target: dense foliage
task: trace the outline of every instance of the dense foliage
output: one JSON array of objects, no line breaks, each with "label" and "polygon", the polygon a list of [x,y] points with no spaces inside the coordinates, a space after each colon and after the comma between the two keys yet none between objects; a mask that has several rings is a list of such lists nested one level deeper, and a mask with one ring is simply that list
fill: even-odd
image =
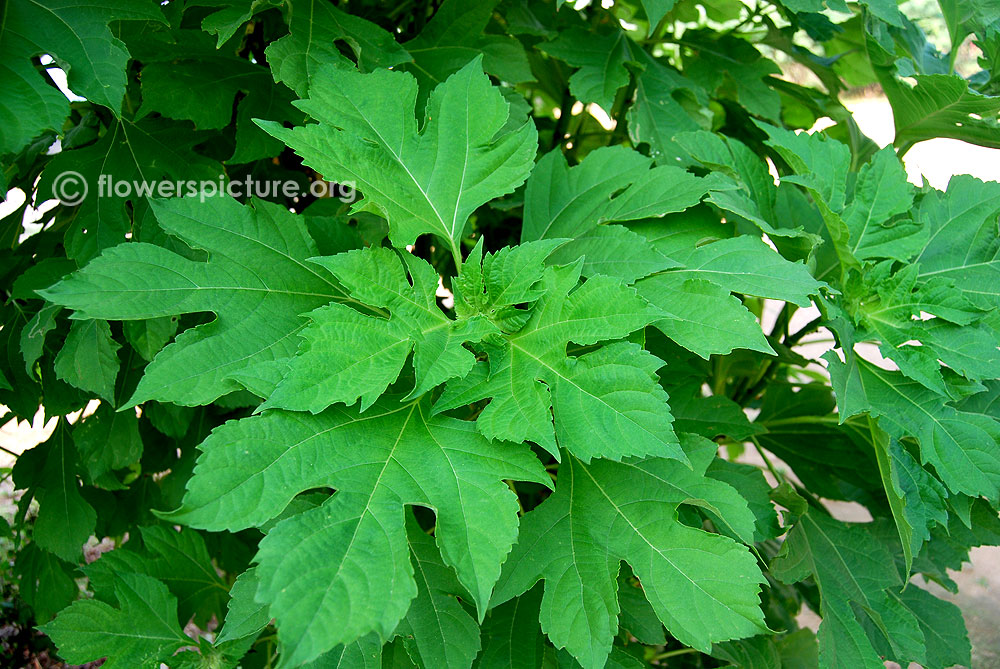
[{"label": "dense foliage", "polygon": [[[916,143],[940,136],[1000,148],[1000,7],[995,1],[939,0],[947,44],[935,46],[893,0],[624,0],[578,6],[523,0],[165,0],[8,0],[0,6],[0,189],[27,195],[0,223],[0,401],[15,418],[56,417],[51,437],[18,457],[11,478],[22,494],[10,536],[18,594],[68,663],[108,658],[104,668],[173,667],[755,667],[881,668],[885,659],[937,668],[971,662],[960,610],[910,581],[933,580],[947,588],[972,546],[1000,543],[1000,184],[956,176],[944,191],[910,184],[899,158]],[[839,102],[845,90],[878,84],[894,108],[895,144],[880,150]],[[829,499],[864,505],[872,522],[845,522],[830,515]],[[293,191],[217,193],[219,184],[292,183]],[[194,192],[111,189],[107,185],[199,182]],[[974,74],[955,69],[961,45],[974,41],[981,53]],[[26,211],[56,197],[41,226],[23,224]],[[800,623],[804,607],[823,618],[816,634]],[[73,98],[55,86],[61,68]]]}]

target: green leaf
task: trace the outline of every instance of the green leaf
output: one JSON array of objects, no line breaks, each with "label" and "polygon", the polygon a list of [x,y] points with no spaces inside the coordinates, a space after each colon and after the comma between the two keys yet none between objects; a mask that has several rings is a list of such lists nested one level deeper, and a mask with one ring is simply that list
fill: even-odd
[{"label": "green leaf", "polygon": [[[140,224],[149,208],[147,197],[158,194],[153,189],[163,182],[170,186],[181,180],[212,181],[214,185],[220,183],[221,168],[218,163],[194,152],[191,147],[207,139],[205,134],[193,131],[189,124],[171,122],[164,119],[144,119],[135,123],[125,120],[113,125],[93,144],[70,150],[63,150],[48,163],[37,188],[47,198],[58,198],[60,194],[55,191],[55,180],[61,174],[74,170],[82,175],[87,186],[85,197],[77,207],[65,241],[68,256],[82,265],[106,249],[132,238],[148,240],[154,237],[154,231]],[[118,196],[113,186],[122,183],[130,185],[134,190],[127,196]],[[146,184],[144,193],[140,192],[137,184]],[[179,188],[166,194],[182,195]]]},{"label": "green leaf", "polygon": [[872,435],[881,478],[901,542],[906,570],[910,570],[914,555],[919,554],[922,543],[930,538],[930,529],[934,522],[947,528],[948,514],[946,503],[947,492],[940,482],[918,464],[896,439],[892,439],[879,429],[873,428]]},{"label": "green leaf", "polygon": [[[903,663],[914,661],[927,665],[927,648],[933,648],[946,662],[929,666],[943,666],[962,661],[962,651],[945,650],[926,616],[933,611],[942,613],[941,636],[952,640],[955,627],[963,631],[960,618],[942,610],[950,605],[925,601],[922,595],[908,597],[908,604],[903,603],[907,593],[920,588],[911,585],[900,595],[901,580],[891,554],[863,524],[847,524],[810,511],[802,515],[771,564],[771,573],[788,584],[812,575],[820,591],[822,621],[819,631],[819,666],[824,669],[838,667],[870,667],[874,669],[884,666],[884,654]],[[928,593],[927,599],[938,601]]]},{"label": "green leaf", "polygon": [[683,490],[687,497],[683,503],[699,507],[705,513],[711,515],[719,530],[748,545],[752,545],[757,523],[756,515],[748,509],[748,500],[731,486],[720,478],[708,473],[708,468],[718,461],[717,454],[718,448],[715,442],[706,438],[688,434],[683,434],[682,444],[692,463],[692,469],[678,469],[666,484]]},{"label": "green leaf", "polygon": [[576,357],[567,357],[567,346],[571,343],[586,347],[602,341],[622,338],[656,319],[657,314],[648,304],[617,279],[597,275],[578,286],[581,264],[547,269],[540,286],[544,291],[523,328],[486,347],[490,362],[477,364],[467,378],[450,381],[434,408],[439,412],[491,397],[491,401],[477,418],[477,430],[491,439],[532,440],[556,456],[558,444],[586,461],[594,457],[620,458],[629,455],[660,455],[685,459],[672,429],[666,394],[656,381],[655,372],[663,363],[634,344],[619,341]]},{"label": "green leaf", "polygon": [[251,119],[263,119],[278,122],[301,123],[305,116],[292,106],[293,95],[289,89],[274,83],[267,69],[238,58],[219,56],[187,60],[172,60],[145,64],[142,73],[143,105],[139,111],[140,116],[153,110],[170,119],[193,121],[196,129],[220,129],[230,125],[235,97],[241,96],[237,110],[236,147],[228,162],[232,164],[248,162],[280,153],[283,145],[260,129]]},{"label": "green leaf", "polygon": [[[551,238],[576,238],[590,231],[601,223],[609,221],[626,221],[663,216],[669,213],[682,211],[698,203],[708,190],[711,182],[697,177],[677,167],[665,166],[650,169],[653,161],[633,150],[619,145],[594,150],[578,165],[570,168],[560,149],[550,152],[537,163],[526,185],[524,220],[521,235],[522,241]],[[566,254],[568,262],[579,258],[579,253],[571,258]]]},{"label": "green leaf", "polygon": [[[901,606],[916,618],[923,637],[926,656],[924,662],[925,666],[939,666],[944,667],[956,665],[972,666],[971,647],[960,609],[952,603],[945,601],[918,587],[910,587],[897,595],[891,595],[898,599]],[[899,658],[905,662],[907,658]]]},{"label": "green leaf", "polygon": [[630,77],[626,64],[636,61],[634,53],[639,50],[623,30],[613,28],[610,32],[598,33],[580,28],[572,28],[562,32],[554,41],[541,44],[540,48],[547,54],[561,60],[578,69],[569,79],[570,93],[580,101],[595,103],[610,114],[618,90],[627,85]]},{"label": "green leaf", "polygon": [[703,499],[710,507],[720,493],[739,497],[720,481],[694,492],[685,487],[686,481],[701,479],[702,467],[693,472],[679,462],[659,458],[619,463],[599,459],[588,465],[568,453],[560,466],[555,493],[523,519],[518,542],[505,567],[493,601],[498,604],[528,589],[538,578],[546,579],[540,619],[543,630],[557,647],[566,649],[585,667],[603,667],[618,629],[617,575],[621,559],[630,563],[657,615],[672,635],[687,645],[706,651],[713,642],[742,637],[766,631],[758,602],[759,584],[763,581],[751,553],[731,540],[684,526],[676,520],[678,504]]},{"label": "green leaf", "polygon": [[947,531],[936,527],[931,531],[932,539],[915,559],[916,569],[926,574],[951,592],[957,592],[958,586],[949,576],[948,570],[961,570],[963,562],[969,561],[970,548],[989,543],[995,543],[1000,536],[1000,521],[994,509],[983,500],[973,500],[957,496],[949,500],[952,512]]},{"label": "green leaf", "polygon": [[893,26],[902,26],[903,16],[894,0],[859,0],[860,4],[864,5],[871,13],[879,19]]},{"label": "green leaf", "polygon": [[391,250],[375,247],[312,260],[336,276],[357,301],[374,309],[387,309],[389,317],[367,315],[342,304],[330,304],[310,314],[311,324],[302,332],[303,342],[287,373],[261,408],[279,408],[319,412],[337,401],[351,406],[361,397],[361,411],[365,410],[395,381],[412,350],[417,382],[410,397],[416,397],[450,378],[465,376],[475,363],[475,356],[462,345],[500,332],[487,320],[479,316],[455,321],[448,318],[435,303],[439,276],[428,263],[406,252],[401,256]]},{"label": "green leaf", "polygon": [[35,621],[47,622],[59,611],[68,606],[80,593],[71,564],[62,560],[52,553],[39,547],[38,542],[29,542],[17,554],[13,572],[17,578],[18,596],[33,609]]},{"label": "green leaf", "polygon": [[177,332],[179,325],[179,318],[175,316],[157,318],[125,322],[123,327],[125,338],[134,350],[147,362],[151,361],[174,336]]},{"label": "green leaf", "polygon": [[96,511],[81,495],[77,475],[77,462],[75,449],[69,431],[61,420],[49,439],[22,454],[17,460],[13,469],[15,488],[28,490],[21,503],[26,505],[33,496],[39,505],[39,511],[33,527],[33,539],[38,545],[66,561],[75,562],[79,559],[83,545],[93,534],[96,522]]},{"label": "green leaf", "polygon": [[642,0],[642,5],[646,12],[649,22],[649,34],[651,35],[660,21],[676,4],[676,0]]},{"label": "green leaf", "polygon": [[143,451],[143,442],[139,432],[138,420],[134,410],[116,412],[111,405],[102,402],[95,412],[78,423],[72,433],[81,463],[90,482],[95,482],[112,470],[120,469],[139,461]]},{"label": "green leaf", "polygon": [[[124,43],[112,34],[108,24],[112,22],[140,20],[165,22],[158,3],[146,1],[106,0],[84,5],[66,0],[51,2],[21,2],[5,5],[0,24],[0,39],[4,80],[17,87],[10,94],[23,93],[27,98],[8,97],[7,100],[24,100],[2,110],[4,120],[14,122],[15,132],[10,140],[5,129],[0,154],[17,150],[46,128],[59,129],[68,109],[65,99],[58,101],[62,95],[45,92],[48,85],[30,64],[29,58],[48,53],[66,73],[68,88],[94,102],[106,106],[119,118],[126,85],[126,66],[130,57]],[[40,117],[25,129],[14,118],[29,119]]]},{"label": "green leaf", "polygon": [[[342,667],[346,669],[383,669],[383,667],[400,667],[415,668],[409,657],[401,648],[402,644],[388,644],[383,646],[377,635],[373,633],[361,638],[354,642],[340,646],[313,661],[302,666],[312,669],[338,669]],[[398,649],[398,656],[394,658],[391,650]],[[392,664],[394,659],[398,664]]]},{"label": "green leaf", "polygon": [[199,412],[195,409],[176,405],[153,402],[149,402],[143,405],[143,414],[155,429],[163,434],[176,439],[180,439],[188,433],[189,429],[196,420]]},{"label": "green leaf", "polygon": [[927,193],[920,202],[917,218],[930,234],[913,262],[920,267],[920,279],[927,280],[936,277],[951,280],[970,302],[984,309],[1000,307],[1000,288],[996,279],[1000,269],[1000,243],[997,238],[997,216],[1000,211],[1000,185],[994,182],[984,182],[966,175],[953,177],[944,193],[934,190]]},{"label": "green leaf", "polygon": [[807,669],[818,666],[818,645],[816,636],[811,629],[800,629],[777,639],[777,643],[782,660],[782,666],[788,669]]},{"label": "green leaf", "polygon": [[539,612],[542,595],[542,587],[535,587],[525,593],[490,609],[482,624],[482,650],[474,665],[478,669],[537,669],[542,663],[544,638],[539,627]]},{"label": "green leaf", "polygon": [[798,221],[783,220],[777,214],[778,190],[765,162],[757,154],[744,144],[732,138],[721,137],[708,131],[678,133],[673,139],[692,159],[719,175],[727,175],[729,183],[722,183],[712,192],[707,200],[720,208],[752,223],[773,240],[779,240],[783,237],[802,238],[812,246],[820,241],[819,237],[805,231]]},{"label": "green leaf", "polygon": [[741,407],[727,397],[718,395],[703,396],[699,385],[682,386],[672,399],[672,409],[675,415],[675,429],[679,432],[690,432],[711,439],[724,435],[734,440],[743,440],[766,430],[755,423],[751,423]]},{"label": "green leaf", "polygon": [[883,78],[882,82],[892,106],[895,126],[895,146],[905,149],[920,141],[938,137],[945,137],[993,148],[1000,148],[1000,141],[997,137],[996,127],[1000,103],[1000,98],[984,96],[970,89],[967,81],[960,76],[944,74],[914,74],[915,86],[896,79]]},{"label": "green leaf", "polygon": [[[644,669],[649,665],[642,659],[640,659],[638,649],[633,645],[627,650],[617,645],[612,648],[606,665],[606,669]],[[564,650],[558,653],[560,662],[565,666],[573,664]],[[564,658],[570,662],[564,662]]]},{"label": "green leaf", "polygon": [[437,8],[433,16],[418,36],[402,45],[413,59],[402,68],[415,75],[419,85],[418,109],[423,107],[423,103],[432,89],[475,58],[482,56],[483,69],[501,81],[513,84],[534,80],[524,48],[516,38],[510,36],[484,32],[500,0],[487,0],[471,3],[460,0],[445,0]]},{"label": "green leaf", "polygon": [[26,373],[30,376],[34,375],[33,367],[42,355],[44,351],[46,335],[58,325],[56,318],[61,310],[61,306],[47,304],[38,311],[24,328],[21,333],[20,342],[21,351],[24,359]]},{"label": "green leaf", "polygon": [[696,34],[689,41],[690,46],[697,50],[698,57],[685,62],[685,75],[710,92],[720,89],[727,93],[734,88],[736,101],[750,113],[766,119],[777,120],[781,112],[781,97],[769,84],[770,76],[782,73],[774,61],[762,57],[760,52],[748,41],[724,34],[717,39],[704,39],[705,35]]},{"label": "green leaf", "polygon": [[103,666],[109,669],[122,669],[154,665],[167,660],[181,647],[194,644],[193,640],[183,634],[177,622],[177,602],[164,585],[152,577],[140,574],[123,573],[118,576],[115,591],[119,606],[115,608],[97,600],[79,600],[59,614],[54,621],[41,627],[42,631],[53,639],[61,656],[73,664],[81,664],[108,657]]},{"label": "green leaf", "polygon": [[[759,123],[758,127],[765,131],[770,138],[767,143],[787,162],[794,174],[782,178],[782,183],[795,183],[807,189],[821,214],[842,267],[861,269],[857,259],[852,255],[850,244],[851,231],[841,215],[847,200],[847,177],[851,164],[851,151],[848,146],[820,133],[799,133]],[[864,209],[863,201],[857,216],[863,220]]]},{"label": "green leaf", "polygon": [[74,386],[97,395],[111,403],[115,403],[115,381],[119,371],[120,362],[117,353],[121,346],[112,337],[109,324],[103,320],[78,320],[73,323],[68,335],[54,362],[57,376]]},{"label": "green leaf", "polygon": [[365,195],[359,206],[379,211],[388,219],[392,244],[401,247],[411,243],[422,233],[433,233],[447,243],[459,265],[459,244],[469,215],[481,204],[512,191],[527,177],[536,148],[536,133],[531,122],[501,134],[508,117],[508,104],[482,71],[481,57],[475,59],[433,90],[428,103],[426,123],[419,134],[414,113],[417,83],[410,74],[380,70],[367,75],[327,65],[318,72],[307,99],[298,105],[320,123],[289,130],[272,123],[260,125],[288,145],[327,179],[354,183]]},{"label": "green leaf", "polygon": [[217,35],[217,48],[221,48],[223,44],[229,40],[243,24],[256,14],[278,4],[279,0],[250,0],[249,7],[244,3],[232,4],[225,0],[198,0],[196,4],[206,6],[221,6],[222,8],[207,16],[202,20],[201,27],[206,32]]},{"label": "green leaf", "polygon": [[[771,487],[760,469],[751,465],[732,462],[716,457],[711,463],[707,471],[708,475],[733,487],[747,503],[755,517],[754,534],[754,541],[758,542],[775,538],[782,533],[774,506],[770,500]],[[724,527],[723,523],[718,526]]]},{"label": "green leaf", "polygon": [[854,257],[862,261],[877,258],[892,258],[903,261],[913,255],[912,249],[926,239],[925,229],[908,221],[892,224],[892,219],[911,210],[914,187],[909,183],[902,164],[890,147],[876,153],[870,162],[863,165],[858,174],[853,198],[844,211],[843,218],[849,233],[849,248]]},{"label": "green leaf", "polygon": [[[8,305],[0,306],[0,321],[4,325],[0,329],[0,368],[10,389],[0,392],[0,401],[11,410],[14,415],[23,420],[31,419],[35,414],[41,402],[41,390],[38,374],[27,375],[21,342],[24,338],[24,329],[31,324],[19,310],[15,308],[16,302],[10,301]],[[44,371],[43,366],[38,371]]]},{"label": "green leaf", "polygon": [[[3,9],[4,27],[0,29],[0,82],[7,94],[0,106],[0,156],[6,156],[17,153],[46,130],[60,130],[69,112],[69,101],[59,90],[48,83],[29,58],[35,49],[30,40],[15,34],[5,26],[12,3],[5,3]],[[0,189],[6,197],[7,181],[4,172],[0,172]]]},{"label": "green leaf", "polygon": [[813,512],[802,515],[783,545],[779,555],[771,562],[771,572],[782,581],[791,583],[812,575],[820,591],[822,622],[819,629],[820,667],[862,667],[874,669],[884,666],[851,607],[852,602],[873,610],[884,589],[902,586],[890,553],[867,533],[863,526],[846,524]]},{"label": "green leaf", "polygon": [[758,636],[742,640],[713,645],[712,656],[732,663],[732,666],[744,669],[771,669],[776,666],[785,669],[811,669],[818,666],[818,647],[815,635],[810,629],[802,628],[786,635],[769,637]]},{"label": "green leaf", "polygon": [[949,398],[938,394],[896,372],[880,369],[852,353],[844,364],[833,351],[823,355],[828,363],[836,393],[841,421],[864,412],[878,419],[879,426],[896,439],[913,436],[919,441],[921,462],[932,464],[939,477],[950,490],[975,496],[983,495],[994,499],[1000,491],[1000,422],[986,415],[960,411],[947,404]]},{"label": "green leaf", "polygon": [[229,591],[230,597],[224,623],[216,640],[217,644],[249,637],[256,637],[271,621],[268,604],[255,601],[255,597],[259,584],[259,580],[255,568],[251,568],[239,575]]},{"label": "green leaf", "polygon": [[846,178],[851,162],[850,150],[848,146],[821,133],[799,133],[758,123],[769,136],[768,142],[790,166],[795,173],[794,182],[807,188],[816,193],[819,199],[830,209],[836,212],[842,211],[847,197],[846,186]]},{"label": "green leaf", "polygon": [[726,642],[713,646],[711,653],[713,657],[729,662],[732,666],[744,669],[765,669],[782,666],[780,654],[773,639],[763,636],[756,636],[743,640]]},{"label": "green leaf", "polygon": [[985,390],[974,392],[964,399],[956,403],[955,406],[960,409],[971,412],[991,416],[1000,420],[1000,381],[992,380],[982,384],[985,388]]},{"label": "green leaf", "polygon": [[675,142],[675,135],[700,130],[699,121],[706,124],[711,120],[706,117],[698,118],[688,111],[690,107],[699,111],[708,105],[708,95],[698,85],[649,56],[644,51],[639,54],[639,61],[645,68],[636,77],[635,99],[626,116],[629,135],[635,145],[642,143],[649,144],[650,154],[659,164],[664,164],[683,153]]},{"label": "green leaf", "polygon": [[419,669],[405,650],[404,645],[401,639],[398,639],[392,643],[383,646],[381,661],[375,664],[371,669]]},{"label": "green leaf", "polygon": [[74,309],[79,317],[137,320],[213,310],[217,319],[182,333],[150,363],[126,408],[151,399],[189,406],[208,403],[241,387],[233,375],[262,374],[276,384],[282,371],[274,362],[293,356],[298,332],[306,325],[299,315],[334,300],[343,300],[343,290],[303,261],[317,252],[300,219],[280,206],[259,201],[243,206],[230,198],[212,197],[153,201],[157,217],[162,228],[209,255],[207,261],[192,260],[156,245],[130,242],[108,250],[86,267],[42,293],[48,300]]},{"label": "green leaf", "polygon": [[761,238],[753,235],[743,235],[703,245],[693,250],[685,257],[678,258],[684,267],[669,270],[669,274],[685,278],[708,280],[736,293],[787,301],[800,306],[807,306],[811,303],[810,296],[816,295],[823,284],[812,277],[804,264],[800,262],[789,262],[763,242]]},{"label": "green leaf", "polygon": [[950,42],[953,51],[957,49],[968,35],[986,28],[1000,19],[1000,7],[992,2],[975,2],[971,0],[939,0],[938,4],[948,27]]},{"label": "green leaf", "polygon": [[996,94],[998,89],[997,82],[1000,77],[1000,33],[996,27],[989,27],[978,32],[973,41],[981,52],[977,62],[984,72],[979,75],[976,87],[980,92]]},{"label": "green leaf", "polygon": [[453,570],[443,562],[432,537],[425,533],[411,516],[407,520],[407,534],[417,586],[417,594],[396,632],[403,637],[404,646],[416,664],[423,666],[469,668],[480,650],[480,633],[478,623],[462,606],[457,597],[468,597],[455,577]]},{"label": "green leaf", "polygon": [[733,226],[723,222],[720,215],[709,206],[703,204],[688,209],[683,212],[666,216],[661,219],[651,219],[629,222],[623,226],[645,238],[647,245],[672,258],[684,259],[698,247],[733,235]]},{"label": "green leaf", "polygon": [[172,594],[177,597],[179,614],[182,620],[194,619],[195,624],[204,625],[215,615],[220,613],[228,597],[228,584],[217,572],[202,536],[198,532],[186,528],[178,531],[161,526],[140,528],[144,544],[150,556],[144,564],[144,571],[166,585]]},{"label": "green leaf", "polygon": [[[940,362],[974,382],[1000,375],[1000,354],[997,350],[995,331],[989,316],[979,322],[983,314],[958,291],[951,280],[935,275],[919,286],[919,265],[908,265],[889,278],[891,263],[887,261],[869,269],[866,278],[877,294],[858,305],[856,317],[859,323],[876,335],[882,342],[880,349],[883,355],[895,361],[903,373],[938,393],[949,394]],[[935,318],[924,321],[928,314]]]},{"label": "green leaf", "polygon": [[[663,645],[666,640],[663,626],[652,606],[645,596],[642,586],[632,573],[630,567],[626,564],[624,569],[619,573],[617,594],[620,607],[620,627],[643,643],[653,645]],[[541,595],[541,586],[536,585],[531,592],[537,592]],[[538,615],[536,610],[535,621],[536,627]]]},{"label": "green leaf", "polygon": [[[258,527],[277,515],[297,493],[313,488],[332,487],[339,491],[321,506],[283,520],[263,540],[257,557],[258,601],[268,602],[291,663],[313,659],[339,643],[349,643],[373,631],[386,640],[404,615],[417,591],[403,527],[403,505],[415,504],[434,508],[438,518],[436,539],[446,565],[455,568],[460,583],[471,592],[480,611],[484,609],[504,558],[517,535],[517,500],[501,479],[521,479],[547,484],[549,479],[527,448],[483,439],[470,423],[440,416],[429,419],[426,405],[377,404],[364,413],[336,407],[316,416],[275,411],[218,427],[205,442],[182,508],[169,516],[172,520],[211,530]],[[313,574],[308,580],[300,577],[305,569]],[[356,448],[361,439],[366,449]]]},{"label": "green leaf", "polygon": [[[266,88],[275,89],[266,70],[241,59],[220,57],[216,59],[154,62],[145,65],[142,70],[143,105],[139,114],[155,112],[174,119],[192,121],[196,129],[220,129],[230,124],[236,95],[241,92],[256,94]],[[182,94],[191,91],[191,97]]]},{"label": "green leaf", "polygon": [[632,283],[639,279],[666,269],[676,268],[680,264],[665,255],[654,247],[647,244],[642,236],[621,225],[599,225],[578,236],[553,254],[551,262],[555,264],[567,264],[581,258],[583,259],[582,274],[588,277],[598,274],[620,278],[627,283]]},{"label": "green leaf", "polygon": [[455,292],[457,314],[462,318],[471,318],[477,315],[485,316],[504,332],[515,332],[525,325],[531,310],[519,308],[533,304],[545,293],[539,282],[543,275],[545,259],[566,240],[547,240],[523,243],[513,247],[505,247],[494,253],[483,254],[482,237],[463,264],[459,276],[454,279],[452,287]]},{"label": "green leaf", "polygon": [[769,354],[775,353],[764,336],[759,322],[728,289],[707,280],[687,277],[677,272],[667,272],[639,281],[636,285],[637,292],[659,311],[660,318],[653,325],[677,343],[706,359],[712,354],[727,354],[736,348],[745,348]]},{"label": "green leaf", "polygon": [[288,9],[289,34],[281,39],[274,41],[265,51],[269,63],[273,64],[272,73],[275,81],[284,83],[302,98],[309,93],[319,70],[331,63],[348,63],[336,46],[339,41],[346,42],[354,53],[363,71],[391,67],[410,60],[410,56],[396,42],[390,33],[371,22],[344,12],[327,2],[320,0],[296,0]]},{"label": "green leaf", "polygon": [[892,258],[906,262],[927,242],[928,234],[927,228],[903,216],[911,211],[914,193],[901,162],[892,149],[887,148],[875,154],[871,161],[863,165],[854,179],[848,174],[852,163],[849,147],[820,133],[797,133],[757,123],[770,137],[768,142],[792,168],[794,174],[782,177],[782,182],[798,184],[808,189],[821,214],[843,268],[860,268],[859,261],[881,258]]}]

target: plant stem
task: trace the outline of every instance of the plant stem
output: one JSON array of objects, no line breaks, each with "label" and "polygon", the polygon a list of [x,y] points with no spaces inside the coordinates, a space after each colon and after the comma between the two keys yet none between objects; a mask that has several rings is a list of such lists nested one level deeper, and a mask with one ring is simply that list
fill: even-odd
[{"label": "plant stem", "polygon": [[449,240],[450,248],[453,260],[455,264],[455,272],[457,276],[461,269],[462,265],[462,257],[461,252],[457,243],[452,240]]},{"label": "plant stem", "polygon": [[761,424],[767,426],[775,426],[805,424],[831,424],[840,425],[839,416],[835,415],[827,416],[801,416],[782,419],[778,419],[766,421],[761,421]]},{"label": "plant stem", "polygon": [[635,93],[637,85],[637,77],[630,69],[629,74],[629,83],[625,90],[624,94],[613,112],[613,117],[616,123],[615,128],[611,135],[610,144],[619,144],[626,136],[626,116],[627,112],[630,107],[630,102]]},{"label": "plant stem", "polygon": [[770,459],[755,437],[751,437],[751,441],[764,462],[768,470],[777,481],[784,481],[785,477],[777,471]]},{"label": "plant stem", "polygon": [[785,302],[777,317],[771,332],[771,336],[776,338],[780,336],[783,342],[788,336],[788,327],[793,311],[791,303]]},{"label": "plant stem", "polygon": [[673,650],[658,654],[651,659],[655,660],[661,660],[676,656],[700,652],[693,648],[683,648],[681,649]]},{"label": "plant stem", "polygon": [[807,503],[816,508],[825,514],[829,516],[829,511],[815,494],[799,485],[778,472],[755,436],[751,436],[750,440],[774,477],[780,482],[787,483],[794,491],[805,499]]},{"label": "plant stem", "polygon": [[787,337],[785,341],[786,345],[791,346],[799,342],[805,335],[815,331],[820,327],[823,321],[823,316],[817,316],[806,324],[800,329]]},{"label": "plant stem", "polygon": [[554,149],[561,145],[564,136],[571,116],[574,99],[567,88],[564,92],[560,107],[560,115],[556,122],[551,143],[550,149]]},{"label": "plant stem", "polygon": [[905,141],[897,150],[897,157],[901,162],[906,153],[916,144],[912,141]]},{"label": "plant stem", "polygon": [[781,362],[776,359],[769,362],[750,387],[736,394],[733,400],[742,407],[752,400],[761,390],[763,390],[772,378]]},{"label": "plant stem", "polygon": [[725,356],[714,356],[712,366],[712,391],[714,395],[724,396],[726,387],[727,377],[725,373],[724,366]]}]

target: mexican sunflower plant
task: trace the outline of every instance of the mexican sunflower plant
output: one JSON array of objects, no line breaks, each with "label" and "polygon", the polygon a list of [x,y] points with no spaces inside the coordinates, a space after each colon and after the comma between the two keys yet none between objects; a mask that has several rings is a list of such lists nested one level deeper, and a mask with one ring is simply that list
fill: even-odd
[{"label": "mexican sunflower plant", "polygon": [[[947,588],[972,547],[1000,543],[1000,184],[957,175],[942,190],[909,178],[900,159],[917,143],[940,136],[1000,148],[1000,7],[994,2],[943,0],[929,7],[944,28],[931,39],[912,10],[891,0],[623,0],[567,3],[520,0],[91,0],[8,0],[0,6],[0,191],[8,194],[0,229],[0,398],[9,419],[51,418],[47,439],[18,455],[9,475],[20,495],[13,522],[2,524],[14,557],[7,575],[58,655],[73,665],[106,658],[104,669],[159,667],[518,667],[704,667],[880,669],[886,660],[938,669],[972,662],[961,610],[922,587],[929,580]],[[881,89],[894,110],[894,142],[881,148],[861,131],[841,98],[856,89]],[[836,501],[864,506],[866,522],[845,522]]]}]

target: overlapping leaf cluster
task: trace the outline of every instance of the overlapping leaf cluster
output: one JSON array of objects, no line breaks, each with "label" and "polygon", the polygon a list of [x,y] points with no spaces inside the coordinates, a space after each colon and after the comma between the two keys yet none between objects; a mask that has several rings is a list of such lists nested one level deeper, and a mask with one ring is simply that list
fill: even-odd
[{"label": "overlapping leaf cluster", "polygon": [[[11,474],[21,495],[13,530],[19,595],[68,663],[107,659],[106,667],[642,667],[881,667],[886,659],[936,668],[972,662],[960,611],[917,585],[921,577],[954,589],[947,570],[959,568],[973,546],[1000,543],[1000,187],[964,175],[943,189],[912,185],[900,159],[918,141],[940,136],[1000,147],[994,70],[1000,14],[974,3],[940,3],[953,51],[943,56],[891,1],[624,2],[576,8],[557,2],[336,3],[318,0],[95,3],[10,1],[0,11],[0,81],[15,93],[0,103],[1,184],[34,197],[3,219],[0,399],[15,417],[58,416],[52,436],[19,456]],[[350,186],[360,199],[200,194],[175,198],[97,193],[100,174],[113,180],[325,180]],[[879,82],[895,111],[895,146],[878,149],[837,99],[844,89]],[[22,213],[55,193],[64,171],[78,172],[92,188],[82,202],[56,205],[42,231],[25,235]],[[954,73],[959,45],[969,38],[982,49],[981,71],[967,78]],[[830,499],[861,503],[874,519],[862,524],[832,517]],[[823,87],[808,88],[777,77],[790,59],[813,72]],[[52,84],[49,57],[81,99],[70,103]],[[84,545],[101,540],[115,549],[85,561]],[[820,614],[818,630],[801,626],[803,607]]]}]

